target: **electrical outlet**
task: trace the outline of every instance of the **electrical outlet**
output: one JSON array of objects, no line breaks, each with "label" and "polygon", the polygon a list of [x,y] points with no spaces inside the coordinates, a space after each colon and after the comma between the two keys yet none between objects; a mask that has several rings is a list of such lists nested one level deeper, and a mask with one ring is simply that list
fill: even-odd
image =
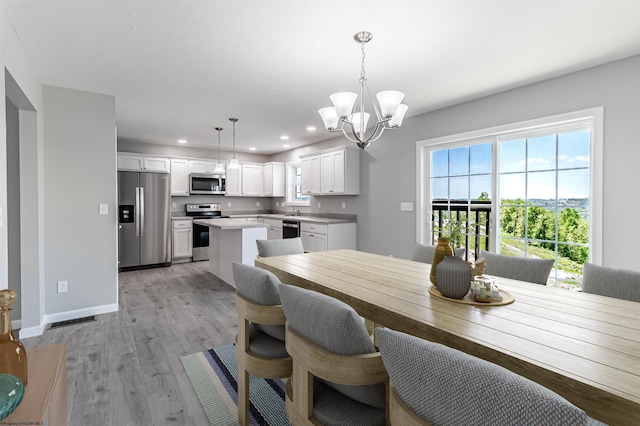
[{"label": "electrical outlet", "polygon": [[64,281],[58,281],[57,284],[57,291],[58,293],[62,293],[67,292],[68,288],[68,283],[65,279]]},{"label": "electrical outlet", "polygon": [[279,207],[279,202],[276,202],[276,207]]},{"label": "electrical outlet", "polygon": [[228,208],[232,207],[231,206],[231,202],[228,202],[227,205]]},{"label": "electrical outlet", "polygon": [[321,207],[321,202],[318,202],[317,205],[318,209],[322,208]]},{"label": "electrical outlet", "polygon": [[346,202],[342,202],[342,209],[346,209]]},{"label": "electrical outlet", "polygon": [[99,204],[99,215],[107,215],[108,213],[108,204]]},{"label": "electrical outlet", "polygon": [[413,211],[414,207],[413,206],[413,202],[401,202],[400,205],[400,210],[403,211]]},{"label": "electrical outlet", "polygon": [[172,208],[176,208],[177,207],[177,203],[176,202],[172,202]]},{"label": "electrical outlet", "polygon": [[256,207],[260,207],[260,201],[256,201]]}]

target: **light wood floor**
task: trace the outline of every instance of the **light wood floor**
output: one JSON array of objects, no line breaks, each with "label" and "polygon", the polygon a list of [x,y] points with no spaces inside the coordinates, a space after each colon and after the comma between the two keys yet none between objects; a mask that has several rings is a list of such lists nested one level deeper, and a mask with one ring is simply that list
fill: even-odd
[{"label": "light wood floor", "polygon": [[208,271],[208,261],[173,265],[169,267],[119,273],[119,312],[96,316],[97,321],[46,330],[44,336],[22,339],[26,349],[65,341],[67,345],[67,394],[69,424],[73,426],[128,425],[209,425],[181,363],[179,357],[233,342],[237,331],[237,320],[234,304],[234,289]]}]

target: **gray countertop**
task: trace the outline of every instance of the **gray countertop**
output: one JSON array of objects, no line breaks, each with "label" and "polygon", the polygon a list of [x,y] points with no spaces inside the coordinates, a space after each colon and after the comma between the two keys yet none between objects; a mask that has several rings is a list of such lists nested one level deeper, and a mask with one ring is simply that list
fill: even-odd
[{"label": "gray countertop", "polygon": [[279,214],[249,214],[245,215],[231,215],[231,218],[238,218],[257,217],[277,219],[296,220],[302,222],[308,222],[329,224],[336,223],[356,223],[356,220],[350,219],[343,219],[314,216],[303,215],[299,216],[295,216]]},{"label": "gray countertop", "polygon": [[228,219],[195,219],[193,223],[221,229],[222,230],[244,229],[247,228],[265,228],[268,226],[266,224],[257,222],[250,222],[243,220],[238,220],[232,218]]}]

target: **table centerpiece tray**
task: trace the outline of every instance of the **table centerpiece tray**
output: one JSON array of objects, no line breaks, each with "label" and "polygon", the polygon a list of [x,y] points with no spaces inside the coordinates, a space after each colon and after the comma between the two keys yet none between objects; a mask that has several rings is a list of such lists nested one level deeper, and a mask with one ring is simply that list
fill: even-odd
[{"label": "table centerpiece tray", "polygon": [[468,293],[461,299],[450,298],[442,295],[436,286],[431,285],[428,290],[431,295],[441,299],[451,301],[457,303],[470,305],[483,306],[495,306],[506,305],[514,302],[515,298],[512,294],[504,290],[500,289],[499,292],[502,297],[501,301],[493,301],[484,302],[476,301],[472,295]]}]

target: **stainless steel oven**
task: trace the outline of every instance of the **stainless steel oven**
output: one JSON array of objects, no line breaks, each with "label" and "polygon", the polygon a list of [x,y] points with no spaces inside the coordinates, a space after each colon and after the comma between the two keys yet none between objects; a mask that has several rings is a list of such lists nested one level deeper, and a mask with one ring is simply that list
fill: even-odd
[{"label": "stainless steel oven", "polygon": [[[209,227],[193,223],[193,261],[209,260]],[[228,216],[222,216],[221,204],[217,204],[186,204],[186,215],[195,219],[213,219],[228,218]]]},{"label": "stainless steel oven", "polygon": [[283,219],[282,223],[283,231],[283,239],[300,237],[300,222],[296,220]]}]

